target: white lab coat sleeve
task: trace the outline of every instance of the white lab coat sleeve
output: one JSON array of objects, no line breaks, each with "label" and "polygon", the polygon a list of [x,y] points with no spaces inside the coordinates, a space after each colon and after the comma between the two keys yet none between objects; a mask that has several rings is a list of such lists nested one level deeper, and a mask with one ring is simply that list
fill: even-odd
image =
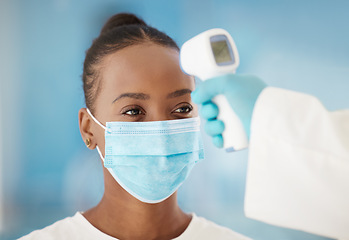
[{"label": "white lab coat sleeve", "polygon": [[321,103],[313,96],[276,88],[267,87],[260,95],[256,103],[252,118],[245,200],[245,216],[271,224],[304,231],[337,239],[349,239],[349,110],[343,110],[332,112],[327,111]]}]

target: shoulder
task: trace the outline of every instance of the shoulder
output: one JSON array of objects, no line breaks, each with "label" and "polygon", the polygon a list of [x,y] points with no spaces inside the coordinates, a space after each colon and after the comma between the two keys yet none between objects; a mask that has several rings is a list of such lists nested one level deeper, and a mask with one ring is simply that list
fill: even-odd
[{"label": "shoulder", "polygon": [[207,239],[234,240],[251,240],[251,239],[228,228],[219,225],[202,217],[199,217],[194,214],[192,220],[187,229],[178,239],[178,240],[191,239],[198,239],[203,240]]},{"label": "shoulder", "polygon": [[77,212],[73,217],[68,217],[59,221],[58,221],[51,225],[39,230],[36,230],[25,236],[24,236],[18,240],[51,240],[72,239],[76,240],[81,239],[114,239],[106,235],[95,228],[85,219],[81,213]]},{"label": "shoulder", "polygon": [[72,217],[68,217],[59,221],[58,221],[51,225],[39,230],[36,230],[25,236],[24,236],[18,240],[27,240],[36,239],[40,240],[42,239],[49,240],[62,239],[62,235],[63,233],[68,234],[72,233],[72,230],[74,227],[72,223],[75,217],[76,219],[77,217],[78,212]]}]

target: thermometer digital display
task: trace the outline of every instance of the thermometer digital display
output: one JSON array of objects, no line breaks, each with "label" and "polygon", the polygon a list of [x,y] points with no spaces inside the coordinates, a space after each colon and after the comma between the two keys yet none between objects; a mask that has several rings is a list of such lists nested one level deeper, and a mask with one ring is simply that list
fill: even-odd
[{"label": "thermometer digital display", "polygon": [[217,65],[221,66],[226,65],[230,65],[234,63],[235,61],[234,56],[227,38],[223,35],[216,35],[218,36],[213,36],[210,38],[210,42],[214,57]]}]

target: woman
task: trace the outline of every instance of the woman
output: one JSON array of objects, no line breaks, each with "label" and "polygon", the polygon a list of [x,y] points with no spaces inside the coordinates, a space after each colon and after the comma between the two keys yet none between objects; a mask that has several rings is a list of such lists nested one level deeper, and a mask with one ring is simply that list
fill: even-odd
[{"label": "woman", "polygon": [[102,199],[97,206],[83,213],[77,212],[73,217],[69,217],[43,229],[33,232],[21,239],[184,239],[248,239],[241,235],[195,215],[184,213],[177,204],[177,189],[187,177],[192,167],[203,158],[202,144],[199,135],[199,127],[196,108],[191,101],[190,93],[194,90],[194,79],[181,71],[179,64],[179,49],[175,42],[165,34],[149,26],[142,20],[131,14],[116,14],[103,27],[99,37],[95,39],[91,47],[87,52],[84,64],[83,81],[86,107],[79,110],[79,124],[82,137],[89,149],[97,149],[104,164],[105,191]]}]

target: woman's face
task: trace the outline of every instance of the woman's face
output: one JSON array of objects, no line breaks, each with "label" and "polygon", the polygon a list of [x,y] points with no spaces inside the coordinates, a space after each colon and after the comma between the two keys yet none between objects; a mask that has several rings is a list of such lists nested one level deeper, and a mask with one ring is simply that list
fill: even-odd
[{"label": "woman's face", "polygon": [[[105,57],[100,65],[100,73],[101,83],[99,92],[94,106],[95,110],[94,115],[104,126],[106,122],[117,121],[158,121],[179,119],[197,116],[197,107],[192,103],[190,94],[194,89],[194,78],[183,73],[179,65],[179,54],[177,50],[159,45],[147,43],[128,47],[123,49]],[[104,130],[96,124],[92,123],[91,130],[94,139],[92,140],[104,153]]]}]

